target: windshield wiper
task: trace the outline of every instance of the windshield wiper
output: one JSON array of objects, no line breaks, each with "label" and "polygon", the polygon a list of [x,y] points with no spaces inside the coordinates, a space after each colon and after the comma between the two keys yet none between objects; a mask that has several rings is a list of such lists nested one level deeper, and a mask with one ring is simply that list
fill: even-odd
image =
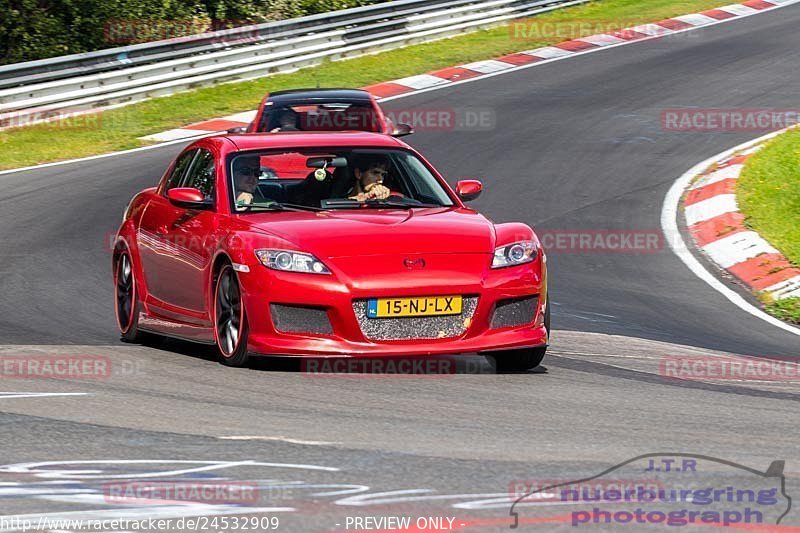
[{"label": "windshield wiper", "polygon": [[237,209],[237,212],[247,212],[255,209],[259,209],[275,211],[319,211],[322,209],[315,207],[297,204],[278,202],[262,202],[236,206],[237,208],[244,207],[241,211]]},{"label": "windshield wiper", "polygon": [[334,209],[341,208],[362,208],[366,207],[381,208],[397,208],[406,209],[417,208],[442,207],[438,205],[425,204],[417,200],[409,198],[402,198],[398,197],[380,200],[376,199],[361,202],[357,200],[344,198],[342,199],[333,199],[323,200],[322,204],[323,208],[330,208]]},{"label": "windshield wiper", "polygon": [[364,203],[371,207],[381,207],[404,208],[424,208],[441,207],[440,205],[432,204],[427,204],[415,199],[406,197],[392,197],[380,200],[376,199],[372,200],[368,200]]}]

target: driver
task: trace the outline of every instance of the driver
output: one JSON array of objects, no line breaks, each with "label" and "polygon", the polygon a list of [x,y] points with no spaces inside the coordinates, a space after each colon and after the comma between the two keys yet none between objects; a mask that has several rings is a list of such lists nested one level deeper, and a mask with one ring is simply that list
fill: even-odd
[{"label": "driver", "polygon": [[288,108],[284,108],[279,112],[278,119],[278,126],[269,131],[271,133],[300,131],[297,125],[297,116],[295,112]]},{"label": "driver", "polygon": [[258,158],[242,157],[237,162],[234,172],[234,192],[236,208],[237,211],[245,211],[247,207],[253,203],[260,173],[260,164]]},{"label": "driver", "polygon": [[376,155],[370,155],[358,159],[354,166],[355,183],[348,193],[348,198],[363,202],[367,200],[382,200],[387,198],[392,195],[392,191],[382,183],[390,175],[388,170],[389,166],[388,162],[384,157]]}]

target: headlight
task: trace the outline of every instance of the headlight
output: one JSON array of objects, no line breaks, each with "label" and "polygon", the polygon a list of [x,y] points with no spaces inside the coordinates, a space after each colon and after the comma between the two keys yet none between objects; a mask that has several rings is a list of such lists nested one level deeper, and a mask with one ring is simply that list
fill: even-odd
[{"label": "headlight", "polygon": [[496,248],[493,256],[492,268],[499,268],[527,263],[535,260],[537,256],[537,250],[534,241],[522,241]]},{"label": "headlight", "polygon": [[300,252],[285,250],[273,250],[264,249],[254,251],[262,265],[275,270],[319,274],[330,274],[329,269],[313,255]]}]

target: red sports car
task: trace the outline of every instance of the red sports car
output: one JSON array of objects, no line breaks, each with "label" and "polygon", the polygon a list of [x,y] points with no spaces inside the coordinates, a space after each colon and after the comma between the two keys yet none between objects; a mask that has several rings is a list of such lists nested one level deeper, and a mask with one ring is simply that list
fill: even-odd
[{"label": "red sports car", "polygon": [[454,191],[421,155],[398,139],[379,133],[348,133],[248,134],[208,137],[190,144],[171,164],[158,185],[138,193],[129,203],[115,241],[113,257],[117,321],[123,340],[134,342],[151,333],[217,345],[220,362],[240,366],[253,354],[337,356],[419,356],[476,352],[492,356],[502,371],[537,367],[545,353],[550,329],[545,256],[532,228],[520,223],[495,224],[463,203],[480,195],[481,183],[472,179],[458,182]]}]

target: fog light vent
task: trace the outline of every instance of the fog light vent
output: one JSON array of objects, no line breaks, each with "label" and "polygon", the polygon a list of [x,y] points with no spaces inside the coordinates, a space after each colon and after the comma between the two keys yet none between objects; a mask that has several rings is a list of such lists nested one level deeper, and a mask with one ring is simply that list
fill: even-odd
[{"label": "fog light vent", "polygon": [[271,315],[274,327],[280,332],[293,333],[333,334],[333,329],[325,309],[275,304],[270,304]]},{"label": "fog light vent", "polygon": [[498,302],[491,319],[490,325],[491,329],[520,326],[532,323],[536,315],[538,300],[538,296],[503,300]]}]

